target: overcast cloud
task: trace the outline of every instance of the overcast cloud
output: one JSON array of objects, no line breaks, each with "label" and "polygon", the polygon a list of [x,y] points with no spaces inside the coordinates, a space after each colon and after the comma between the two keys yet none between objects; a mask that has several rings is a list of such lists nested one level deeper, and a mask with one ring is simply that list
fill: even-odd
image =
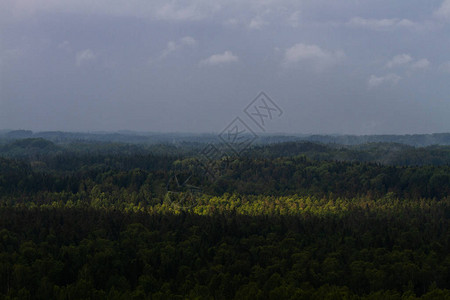
[{"label": "overcast cloud", "polygon": [[239,0],[150,1],[142,0],[114,1],[98,0],[6,0],[0,2],[0,129],[62,130],[67,131],[124,130],[179,132],[219,132],[238,115],[246,122],[243,110],[260,91],[265,91],[284,111],[282,117],[271,123],[268,132],[304,133],[350,133],[357,134],[450,132],[450,0],[410,1],[299,0]]}]

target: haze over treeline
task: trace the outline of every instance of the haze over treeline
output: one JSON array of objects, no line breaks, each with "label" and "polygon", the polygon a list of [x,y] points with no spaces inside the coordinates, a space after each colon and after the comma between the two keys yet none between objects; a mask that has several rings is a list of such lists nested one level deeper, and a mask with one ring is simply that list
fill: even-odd
[{"label": "haze over treeline", "polygon": [[[30,130],[5,130],[0,132],[0,144],[22,139],[45,139],[57,143],[84,142],[108,142],[139,144],[172,144],[181,146],[181,143],[196,143],[200,144],[213,143],[223,143],[217,133],[174,133],[121,131],[115,132],[73,132],[51,131],[34,132]],[[252,144],[259,145],[288,142],[294,142],[307,141],[317,143],[347,145],[356,145],[372,143],[393,143],[419,147],[435,145],[450,145],[450,133],[437,133],[433,134],[393,135],[318,135],[296,134],[258,134]]]}]

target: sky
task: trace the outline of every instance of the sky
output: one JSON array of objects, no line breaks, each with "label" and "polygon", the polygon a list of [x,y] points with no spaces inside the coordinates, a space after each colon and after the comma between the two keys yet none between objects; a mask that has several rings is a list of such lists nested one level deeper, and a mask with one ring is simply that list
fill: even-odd
[{"label": "sky", "polygon": [[253,131],[261,130],[244,111],[262,90],[280,110],[262,129],[267,133],[334,134],[402,134],[450,132],[450,0],[407,1],[369,0],[277,0],[182,0],[163,1],[159,0],[2,0],[0,4],[0,129],[15,129],[77,131],[110,131],[127,130],[151,132],[220,132],[238,117]]}]

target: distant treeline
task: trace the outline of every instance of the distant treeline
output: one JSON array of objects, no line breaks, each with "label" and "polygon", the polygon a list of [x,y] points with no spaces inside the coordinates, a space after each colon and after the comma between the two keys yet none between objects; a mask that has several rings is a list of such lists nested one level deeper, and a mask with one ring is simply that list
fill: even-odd
[{"label": "distant treeline", "polygon": [[[213,162],[206,168],[194,157],[172,154],[155,154],[130,150],[130,154],[119,146],[119,150],[103,153],[99,151],[91,153],[84,150],[79,153],[73,152],[55,152],[50,155],[36,154],[26,159],[12,158],[0,158],[0,192],[6,194],[35,194],[40,191],[45,192],[65,192],[77,193],[83,186],[87,186],[89,191],[95,186],[108,191],[125,189],[123,193],[147,193],[150,189],[154,198],[163,198],[166,184],[173,174],[184,174],[191,177],[191,183],[201,188],[206,194],[219,195],[226,193],[274,195],[290,195],[295,194],[317,196],[356,197],[364,195],[379,197],[389,193],[401,198],[441,198],[450,194],[450,165],[403,166],[385,165],[377,163],[351,162],[327,160],[311,160],[304,155],[280,156],[271,157],[261,149],[259,155],[225,158]],[[45,142],[32,140],[47,149],[53,147]],[[313,144],[306,146],[316,148],[322,146]],[[214,181],[205,172],[209,169]],[[320,151],[310,151],[320,156]],[[286,153],[298,152],[291,149]]]},{"label": "distant treeline", "polygon": [[[256,158],[265,158],[272,159],[278,157],[292,157],[303,155],[314,160],[362,162],[372,162],[386,165],[409,166],[424,166],[429,165],[437,166],[450,165],[450,146],[441,146],[415,147],[397,143],[370,143],[358,145],[350,145],[326,144],[300,141],[296,142],[273,143],[265,145],[254,145],[241,154],[241,157]],[[46,161],[57,156],[100,155],[145,155],[149,154],[175,157],[179,158],[198,157],[205,147],[204,143],[190,142],[184,142],[176,145],[168,143],[148,145],[105,142],[73,142],[65,144],[55,143],[42,138],[28,138],[12,140],[0,145],[0,157],[24,159],[28,161]],[[227,147],[218,145],[225,153],[229,153]]]},{"label": "distant treeline", "polygon": [[[7,142],[14,139],[35,138],[43,138],[56,143],[87,142],[108,142],[121,143],[144,144],[156,144],[167,143],[178,145],[181,143],[220,143],[217,134],[211,133],[200,134],[180,133],[137,132],[130,131],[108,132],[96,132],[92,133],[82,132],[66,132],[56,131],[34,132],[27,130],[15,130],[13,131],[0,131],[0,142]],[[435,145],[450,145],[450,133],[437,133],[433,134],[390,135],[303,135],[279,134],[275,135],[263,134],[258,137],[256,144],[265,145],[274,143],[307,141],[328,144],[355,145],[370,143],[398,143],[412,146],[421,147]]]},{"label": "distant treeline", "polygon": [[436,166],[445,165],[450,165],[450,146],[439,146],[415,147],[397,143],[371,143],[349,146],[333,144],[324,144],[308,142],[287,142],[285,143],[271,144],[252,148],[248,153],[248,157],[264,157],[268,158],[283,157],[291,157],[299,155],[303,155],[315,160],[342,161],[369,162],[380,163],[386,165],[409,166],[419,166],[432,165]]}]

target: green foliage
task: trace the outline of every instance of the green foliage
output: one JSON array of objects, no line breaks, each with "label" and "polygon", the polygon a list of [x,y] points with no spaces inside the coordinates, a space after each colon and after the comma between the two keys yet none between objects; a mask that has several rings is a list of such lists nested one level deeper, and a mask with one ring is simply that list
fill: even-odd
[{"label": "green foliage", "polygon": [[105,299],[111,295],[115,297],[160,298],[274,299],[375,299],[382,296],[395,299],[408,295],[425,299],[448,296],[450,285],[449,203],[434,202],[421,209],[419,203],[389,208],[390,203],[381,201],[380,208],[368,208],[379,204],[371,203],[366,208],[349,206],[346,214],[330,211],[324,203],[317,205],[317,213],[298,213],[294,215],[262,215],[251,216],[226,212],[202,216],[190,213],[172,214],[126,213],[115,210],[66,208],[0,208],[0,273],[1,279],[0,294],[6,297],[31,297],[37,299],[62,298],[92,298]]},{"label": "green foliage", "polygon": [[[83,145],[69,153],[60,150],[0,159],[0,298],[9,299],[381,299],[445,299],[450,297],[450,167],[437,165],[401,167],[359,162],[313,160],[297,155],[276,156],[271,157],[261,149],[260,156],[234,157],[216,162],[221,168],[219,177],[213,182],[205,175],[194,157],[175,154],[152,154],[133,147],[96,145],[97,150],[91,153]],[[167,197],[168,183],[175,173],[189,180],[189,185],[201,188],[190,207],[177,206],[176,199]],[[31,139],[16,142],[15,147],[26,149],[51,149],[53,145],[44,141]],[[321,155],[328,151],[328,147],[312,144],[308,151]]]}]

